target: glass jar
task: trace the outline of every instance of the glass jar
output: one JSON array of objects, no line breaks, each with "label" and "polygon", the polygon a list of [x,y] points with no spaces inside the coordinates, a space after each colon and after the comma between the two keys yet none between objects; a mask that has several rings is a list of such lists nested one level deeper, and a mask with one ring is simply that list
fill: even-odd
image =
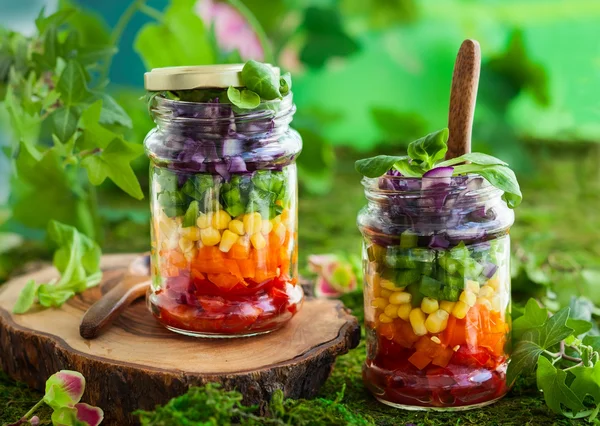
[{"label": "glass jar", "polygon": [[514,213],[501,198],[503,193],[478,176],[405,178],[390,172],[379,179],[363,178],[368,205],[359,212],[358,224],[364,239],[363,251],[365,314],[367,357],[363,369],[363,381],[377,399],[388,405],[406,409],[460,410],[484,406],[497,400],[507,392],[506,371],[510,348],[510,248],[509,229],[514,220]]},{"label": "glass jar", "polygon": [[[152,283],[147,300],[151,312],[167,329],[184,334],[202,337],[231,337],[256,335],[272,331],[284,325],[300,309],[304,293],[297,283],[297,182],[295,160],[301,150],[302,143],[299,134],[289,127],[295,108],[290,93],[280,100],[263,102],[254,110],[241,110],[228,103],[220,103],[218,96],[206,102],[171,100],[160,94],[151,98],[149,110],[157,126],[145,138],[145,147],[150,160],[152,233]],[[241,65],[227,68],[230,80],[223,79],[222,67],[186,67],[181,73],[194,72],[202,74],[206,85],[206,75],[214,77],[208,84],[213,85],[223,82],[226,88],[241,70]],[[169,90],[189,89],[169,86]]]}]

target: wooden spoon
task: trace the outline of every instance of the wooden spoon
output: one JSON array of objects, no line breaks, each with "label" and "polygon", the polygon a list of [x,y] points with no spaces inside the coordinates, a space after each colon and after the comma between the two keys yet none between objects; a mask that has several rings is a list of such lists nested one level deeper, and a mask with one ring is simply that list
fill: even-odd
[{"label": "wooden spoon", "polygon": [[120,282],[104,295],[88,309],[83,318],[80,325],[80,336],[86,339],[95,339],[108,326],[134,301],[139,298],[144,296],[150,283],[150,258],[149,254],[145,254],[134,259],[130,265],[128,271]]},{"label": "wooden spoon", "polygon": [[481,55],[479,43],[474,40],[467,39],[462,44],[457,55],[453,74],[450,99],[448,126],[449,130],[448,150],[445,157],[447,159],[455,158],[467,153],[471,152],[471,137],[474,113],[480,73]]}]

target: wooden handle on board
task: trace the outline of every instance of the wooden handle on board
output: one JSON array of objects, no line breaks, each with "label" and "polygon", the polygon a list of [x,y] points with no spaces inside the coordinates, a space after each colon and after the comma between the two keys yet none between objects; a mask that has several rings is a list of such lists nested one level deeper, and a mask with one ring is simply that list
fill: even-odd
[{"label": "wooden handle on board", "polygon": [[457,55],[453,74],[450,98],[449,116],[448,125],[449,131],[448,150],[445,158],[449,159],[458,157],[471,151],[471,135],[480,73],[481,55],[479,43],[474,40],[467,39],[462,44]]},{"label": "wooden handle on board", "polygon": [[80,336],[86,339],[94,339],[100,334],[102,330],[110,324],[135,300],[145,295],[147,289],[150,284],[150,280],[148,276],[126,276],[126,278],[114,287],[93,305],[87,311],[84,316],[80,325]]}]

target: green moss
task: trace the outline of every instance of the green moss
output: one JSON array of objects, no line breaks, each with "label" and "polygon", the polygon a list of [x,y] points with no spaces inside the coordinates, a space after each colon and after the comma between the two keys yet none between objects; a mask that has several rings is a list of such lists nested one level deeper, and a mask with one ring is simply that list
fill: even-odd
[{"label": "green moss", "polygon": [[[26,385],[17,383],[8,378],[4,373],[0,372],[0,425],[12,423],[18,420],[42,398],[41,394],[28,388]],[[49,408],[43,406],[37,414],[42,418],[49,418],[51,412]]]}]

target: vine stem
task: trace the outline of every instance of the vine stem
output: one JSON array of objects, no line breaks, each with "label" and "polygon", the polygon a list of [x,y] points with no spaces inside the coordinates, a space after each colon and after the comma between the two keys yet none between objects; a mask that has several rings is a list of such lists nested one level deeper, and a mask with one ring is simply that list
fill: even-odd
[{"label": "vine stem", "polygon": [[264,61],[273,65],[274,59],[272,48],[269,40],[262,26],[250,9],[239,0],[225,0],[228,4],[236,9],[247,21],[256,34],[263,49],[264,57]]},{"label": "vine stem", "polygon": [[561,358],[567,361],[568,361],[576,363],[582,363],[582,359],[568,355],[565,352],[565,344],[562,340],[560,344],[560,348],[559,352],[554,353],[547,350],[543,352],[554,358]]},{"label": "vine stem", "polygon": [[23,417],[27,419],[29,419],[33,414],[44,402],[43,398],[35,404]]},{"label": "vine stem", "polygon": [[[120,17],[111,34],[110,42],[112,46],[117,46],[127,25],[132,18],[135,13],[144,5],[146,0],[134,0],[127,8]],[[104,81],[107,77],[112,63],[112,56],[109,56],[106,61],[102,70],[101,75],[100,81]]]}]

